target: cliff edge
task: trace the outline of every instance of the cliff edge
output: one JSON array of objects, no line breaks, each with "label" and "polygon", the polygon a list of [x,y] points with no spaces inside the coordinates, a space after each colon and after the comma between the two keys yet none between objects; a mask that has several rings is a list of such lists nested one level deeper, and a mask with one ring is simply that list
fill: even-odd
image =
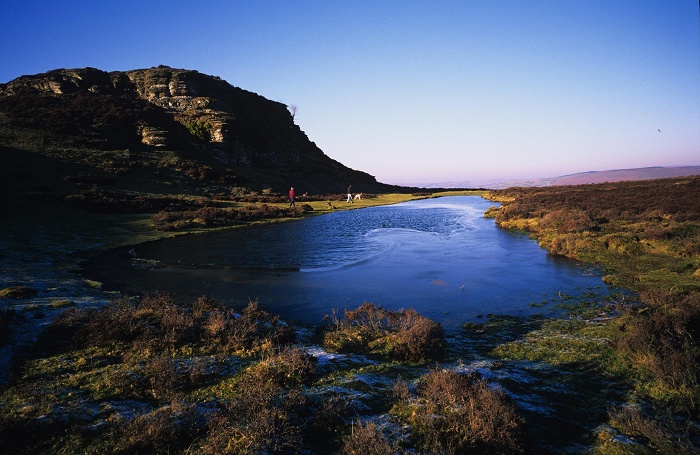
[{"label": "cliff edge", "polygon": [[234,86],[219,78],[194,71],[161,66],[154,68],[112,72],[91,68],[55,70],[40,74],[20,77],[0,86],[0,138],[4,154],[28,152],[63,162],[79,163],[84,166],[83,172],[104,175],[123,184],[126,190],[139,190],[136,180],[165,188],[185,185],[192,194],[229,190],[236,187],[284,192],[290,185],[310,194],[341,193],[349,183],[359,191],[378,192],[398,189],[381,183],[367,173],[349,168],[325,155],[296,124],[286,105]]}]

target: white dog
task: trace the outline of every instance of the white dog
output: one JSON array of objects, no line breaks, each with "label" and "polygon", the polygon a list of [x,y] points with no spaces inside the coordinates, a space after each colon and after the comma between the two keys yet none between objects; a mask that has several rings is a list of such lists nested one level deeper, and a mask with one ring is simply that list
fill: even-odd
[{"label": "white dog", "polygon": [[357,193],[359,194],[355,194],[354,197],[355,200],[361,200],[362,193]]}]

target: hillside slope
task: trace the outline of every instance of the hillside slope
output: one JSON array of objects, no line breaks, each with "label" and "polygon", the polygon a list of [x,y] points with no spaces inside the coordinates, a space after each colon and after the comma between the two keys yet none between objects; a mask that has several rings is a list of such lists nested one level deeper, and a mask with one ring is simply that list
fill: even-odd
[{"label": "hillside slope", "polygon": [[[231,187],[244,187],[260,191],[266,188],[282,193],[291,186],[309,194],[340,193],[351,183],[358,191],[377,192],[394,187],[378,183],[373,176],[347,167],[325,155],[294,122],[293,117],[285,105],[233,86],[222,79],[195,71],[162,67],[109,73],[93,68],[55,70],[32,76],[23,76],[0,86],[0,142],[3,160],[25,166],[47,178],[59,181],[69,175],[52,175],[64,167],[75,173],[90,174],[94,180],[121,190],[168,193],[183,190],[191,194],[231,191]],[[16,167],[15,177],[26,172]]]},{"label": "hillside slope", "polygon": [[654,167],[600,171],[593,171],[563,176],[552,179],[552,185],[572,185],[591,184],[626,181],[634,181],[681,177],[696,175],[700,175],[700,166],[683,166],[667,167],[658,166]]}]

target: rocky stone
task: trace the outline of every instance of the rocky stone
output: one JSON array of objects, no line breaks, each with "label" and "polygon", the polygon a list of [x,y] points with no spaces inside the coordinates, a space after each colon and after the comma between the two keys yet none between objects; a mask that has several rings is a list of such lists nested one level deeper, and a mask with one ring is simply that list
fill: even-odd
[{"label": "rocky stone", "polygon": [[153,68],[108,73],[94,68],[60,69],[32,76],[23,76],[0,86],[0,111],[16,126],[79,136],[101,144],[104,149],[121,149],[141,146],[171,150],[191,161],[200,161],[202,165],[220,166],[219,175],[232,172],[244,178],[252,188],[264,183],[283,193],[290,184],[311,193],[341,192],[350,183],[366,192],[377,192],[394,188],[377,182],[373,176],[347,167],[325,155],[294,122],[294,118],[287,106],[234,86],[217,77],[205,75],[196,71],[160,66]]}]

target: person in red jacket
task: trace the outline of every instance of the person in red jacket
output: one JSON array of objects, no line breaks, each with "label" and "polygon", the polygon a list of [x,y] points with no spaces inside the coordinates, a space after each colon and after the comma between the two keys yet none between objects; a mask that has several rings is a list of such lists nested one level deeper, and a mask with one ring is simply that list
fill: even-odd
[{"label": "person in red jacket", "polygon": [[293,187],[291,187],[289,191],[289,195],[290,203],[289,205],[290,207],[295,206],[295,192]]}]

